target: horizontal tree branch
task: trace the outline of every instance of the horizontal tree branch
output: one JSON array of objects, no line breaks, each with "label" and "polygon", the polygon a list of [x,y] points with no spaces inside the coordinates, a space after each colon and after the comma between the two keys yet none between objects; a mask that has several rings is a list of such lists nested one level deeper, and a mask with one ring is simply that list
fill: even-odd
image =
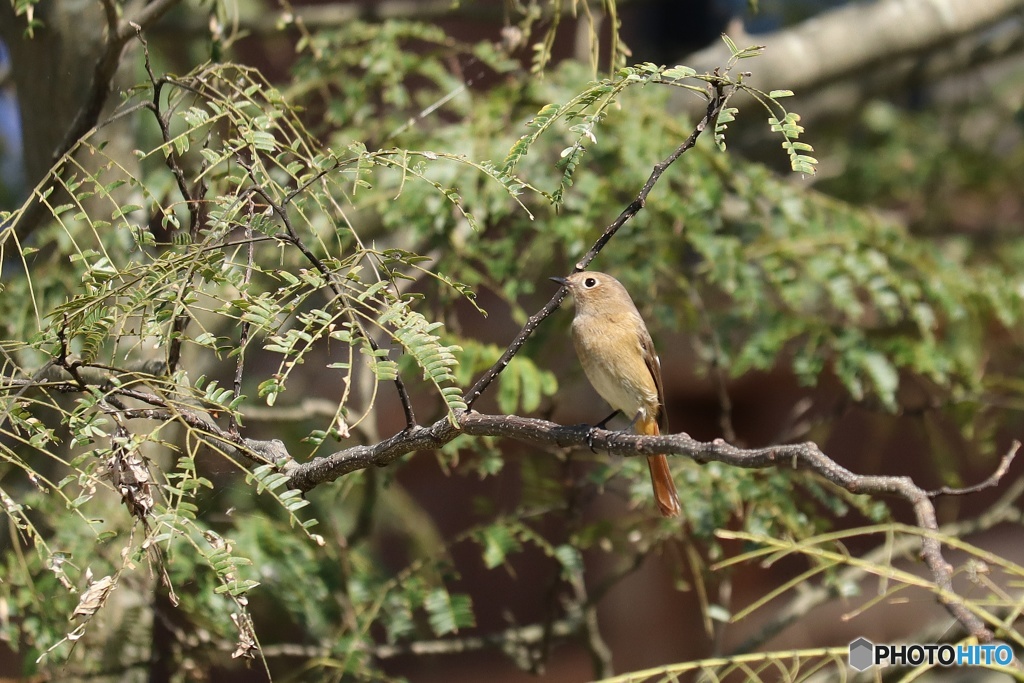
[{"label": "horizontal tree branch", "polygon": [[[211,447],[243,453],[256,462],[276,462],[289,476],[290,486],[305,492],[352,472],[375,466],[385,467],[408,453],[438,449],[461,435],[503,437],[524,443],[557,448],[591,448],[624,457],[640,457],[660,453],[690,458],[700,464],[714,462],[750,469],[781,467],[809,470],[852,493],[896,497],[911,504],[919,528],[940,532],[931,498],[946,492],[927,492],[906,476],[857,475],[834,461],[811,442],[746,449],[733,446],[720,439],[702,443],[684,433],[644,436],[596,428],[586,424],[562,425],[541,419],[506,415],[491,415],[470,411],[460,412],[454,425],[446,416],[427,427],[413,426],[375,444],[350,447],[305,463],[295,463],[280,440],[263,441],[232,435],[198,413],[167,405],[161,397],[136,389],[107,387],[109,393],[162,408],[124,408],[118,411],[124,418],[166,421],[178,420],[211,440]],[[941,543],[932,534],[921,538],[921,554],[935,582],[943,606],[958,620],[966,632],[981,642],[990,642],[994,635],[957,595],[952,586],[953,569],[943,557]],[[87,390],[74,382],[6,379],[0,390],[14,391],[33,385],[38,389],[70,393]],[[810,599],[797,598],[786,617],[760,637],[759,641],[787,625],[797,612],[827,600],[829,596],[823,589]],[[1006,472],[1019,447],[1016,441],[1000,462],[995,473],[977,486],[949,491],[951,495],[995,485]],[[1020,494],[1016,486],[1003,498],[1007,505]],[[472,647],[486,645],[486,638]]]},{"label": "horizontal tree branch", "polygon": [[[149,420],[163,422],[177,421],[194,431],[213,449],[232,455],[240,455],[256,464],[276,464],[280,466],[291,459],[284,443],[280,439],[262,440],[247,438],[224,429],[208,418],[202,409],[191,410],[180,404],[174,404],[155,394],[127,387],[103,386],[103,382],[85,382],[81,384],[63,380],[48,380],[44,378],[4,378],[0,383],[0,391],[20,395],[31,389],[64,393],[86,393],[90,387],[102,387],[107,395],[141,402],[154,408],[122,408],[114,412],[129,420]],[[10,413],[10,407],[0,414],[0,428],[4,424]]]},{"label": "horizontal tree branch", "polygon": [[[896,497],[911,504],[918,527],[929,530],[938,530],[934,506],[928,493],[905,476],[858,475],[836,463],[811,442],[747,449],[735,447],[720,439],[703,443],[684,433],[653,436],[629,434],[582,425],[567,426],[535,418],[463,412],[457,415],[458,428],[445,417],[430,426],[407,429],[377,444],[356,446],[289,468],[290,486],[306,491],[351,472],[374,466],[386,466],[405,454],[422,450],[436,450],[459,435],[502,437],[534,445],[563,448],[593,448],[616,456],[633,457],[663,454],[688,457],[700,464],[715,462],[748,469],[783,467],[809,470],[852,493]],[[940,601],[970,634],[982,642],[990,642],[994,635],[954,592],[952,585],[953,568],[943,557],[940,542],[933,537],[922,537],[921,553],[941,594]]]},{"label": "horizontal tree branch", "polygon": [[[529,660],[529,653],[541,643],[546,634],[562,640],[577,636],[583,624],[579,618],[570,617],[547,624],[536,623],[508,628],[492,633],[375,645],[368,650],[373,656],[384,660],[405,656],[429,656],[464,653],[489,649],[500,649],[513,657],[518,664],[525,665]],[[326,646],[295,643],[277,643],[262,647],[260,653],[267,658],[286,657],[322,658],[330,656],[330,648]],[[233,641],[223,640],[216,645],[221,651],[230,652],[238,646]]]}]

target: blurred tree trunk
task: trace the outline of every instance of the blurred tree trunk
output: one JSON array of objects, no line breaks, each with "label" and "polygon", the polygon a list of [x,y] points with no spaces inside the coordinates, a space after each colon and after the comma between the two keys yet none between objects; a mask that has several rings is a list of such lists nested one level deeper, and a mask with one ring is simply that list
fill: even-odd
[{"label": "blurred tree trunk", "polygon": [[13,65],[11,73],[16,89],[22,124],[26,183],[29,188],[34,187],[52,166],[54,153],[59,147],[83,103],[92,89],[95,66],[105,46],[104,28],[106,24],[100,3],[95,0],[43,0],[35,7],[35,15],[44,25],[35,29],[33,38],[26,34],[27,23],[24,17],[16,17],[11,2],[0,2],[0,37],[8,47]]}]

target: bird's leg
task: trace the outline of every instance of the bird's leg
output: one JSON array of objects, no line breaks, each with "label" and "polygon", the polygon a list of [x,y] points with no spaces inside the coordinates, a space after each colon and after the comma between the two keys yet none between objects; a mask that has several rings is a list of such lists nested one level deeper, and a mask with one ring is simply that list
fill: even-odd
[{"label": "bird's leg", "polygon": [[605,418],[592,426],[589,431],[587,437],[587,443],[592,452],[596,453],[597,452],[593,445],[593,432],[597,429],[605,429],[608,422],[619,414],[621,412],[616,409]]},{"label": "bird's leg", "polygon": [[[595,428],[604,429],[609,421],[619,415],[621,411],[616,409],[604,419],[592,426]],[[634,418],[635,423],[636,418]]]}]

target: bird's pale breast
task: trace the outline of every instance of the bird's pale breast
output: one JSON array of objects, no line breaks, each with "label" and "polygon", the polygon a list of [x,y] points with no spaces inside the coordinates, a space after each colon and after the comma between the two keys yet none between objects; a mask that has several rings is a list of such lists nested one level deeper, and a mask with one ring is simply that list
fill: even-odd
[{"label": "bird's pale breast", "polygon": [[598,318],[594,316],[578,315],[573,321],[572,335],[575,348],[588,379],[602,398],[631,421],[642,409],[644,417],[655,415],[659,404],[657,387],[645,360],[637,324],[643,324],[628,317],[621,319]]}]

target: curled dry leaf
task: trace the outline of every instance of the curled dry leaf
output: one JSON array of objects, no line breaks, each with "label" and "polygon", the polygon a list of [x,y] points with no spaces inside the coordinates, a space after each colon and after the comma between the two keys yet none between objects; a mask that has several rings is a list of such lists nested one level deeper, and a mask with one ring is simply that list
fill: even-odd
[{"label": "curled dry leaf", "polygon": [[255,654],[258,648],[251,618],[246,611],[241,613],[231,613],[231,619],[235,624],[239,632],[239,639],[236,649],[232,654],[232,658],[246,657],[250,659],[255,658]]},{"label": "curled dry leaf", "polygon": [[73,612],[72,617],[83,616],[88,617],[93,615],[102,606],[115,584],[114,578],[108,575],[90,583],[89,587],[83,594],[78,605]]},{"label": "curled dry leaf", "polygon": [[133,516],[144,519],[148,516],[154,506],[154,502],[151,489],[151,478],[147,467],[135,448],[130,448],[125,445],[131,439],[125,429],[119,428],[115,436],[111,455],[107,462],[107,474]]}]

